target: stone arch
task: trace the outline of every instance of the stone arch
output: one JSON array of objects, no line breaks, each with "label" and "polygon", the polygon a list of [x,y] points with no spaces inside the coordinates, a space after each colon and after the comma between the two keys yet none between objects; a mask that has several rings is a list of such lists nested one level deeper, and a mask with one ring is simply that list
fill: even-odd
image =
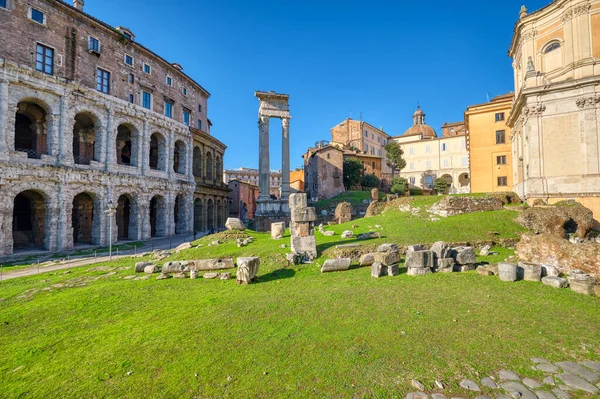
[{"label": "stone arch", "polygon": [[117,164],[138,167],[138,151],[139,131],[131,124],[127,123],[123,123],[118,126],[115,144],[116,158]]},{"label": "stone arch", "polygon": [[156,195],[151,198],[149,209],[150,231],[151,237],[163,237],[167,235],[166,223],[167,219],[166,204],[165,198],[160,195]]},{"label": "stone arch", "polygon": [[158,132],[156,132],[151,135],[150,140],[149,163],[150,169],[166,171],[166,141],[165,136]]},{"label": "stone arch", "polygon": [[202,218],[203,204],[201,199],[200,198],[196,198],[194,202],[194,232],[200,232],[203,230],[202,227]]},{"label": "stone arch", "polygon": [[101,210],[95,195],[87,192],[82,192],[74,196],[72,203],[71,224],[73,231],[73,245],[80,244],[100,244],[100,224],[99,222]]},{"label": "stone arch", "polygon": [[459,186],[461,187],[465,187],[469,186],[470,182],[470,178],[468,173],[461,173],[458,178]]},{"label": "stone arch", "polygon": [[224,224],[222,212],[222,204],[221,199],[217,199],[216,204],[216,208],[217,218],[216,223],[217,221],[217,227],[216,225],[217,230],[221,229],[221,228]]},{"label": "stone arch", "polygon": [[186,147],[183,141],[177,140],[175,143],[173,151],[173,171],[180,174],[185,174],[187,161],[186,163],[187,154]]},{"label": "stone arch", "polygon": [[49,140],[49,115],[51,115],[51,110],[49,106],[40,100],[33,98],[26,98],[18,102],[15,117],[14,140],[14,147],[15,151],[25,152],[29,158],[40,159],[41,155],[48,154]]},{"label": "stone arch", "polygon": [[448,188],[452,187],[453,183],[453,177],[449,174],[445,174],[441,176],[446,182]]},{"label": "stone arch", "polygon": [[218,180],[222,179],[223,172],[222,171],[222,159],[220,155],[218,153],[215,158],[215,164],[216,174],[215,179]]},{"label": "stone arch", "polygon": [[116,218],[117,238],[118,240],[137,239],[138,236],[137,232],[138,228],[137,224],[138,214],[138,204],[134,197],[130,193],[126,193],[119,196],[117,200],[115,218]]},{"label": "stone arch", "polygon": [[183,194],[178,194],[175,199],[174,206],[174,218],[175,234],[181,234],[186,233],[186,227],[187,223],[186,216],[185,199]]},{"label": "stone arch", "polygon": [[97,139],[97,133],[100,132],[101,124],[98,117],[93,113],[89,111],[81,111],[76,114],[74,118],[72,147],[74,163],[78,164],[89,165],[90,161],[99,161],[101,150],[101,140]]},{"label": "stone arch", "polygon": [[15,196],[13,202],[12,229],[12,234],[13,248],[31,248],[48,249],[47,242],[48,237],[47,230],[49,216],[47,210],[47,198],[46,194],[40,191],[31,189],[22,191]]},{"label": "stone arch", "polygon": [[214,232],[215,227],[214,214],[214,204],[212,199],[207,200],[207,229]]},{"label": "stone arch", "polygon": [[208,151],[206,155],[206,178],[210,180],[214,179],[213,168],[213,159],[212,155],[210,151]]},{"label": "stone arch", "polygon": [[193,175],[196,177],[201,177],[202,175],[202,152],[200,148],[201,147],[195,146],[193,150]]}]

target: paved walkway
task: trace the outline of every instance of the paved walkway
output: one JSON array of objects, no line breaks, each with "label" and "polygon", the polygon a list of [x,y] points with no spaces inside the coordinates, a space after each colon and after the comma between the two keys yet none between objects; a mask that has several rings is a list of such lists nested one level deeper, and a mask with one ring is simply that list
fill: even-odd
[{"label": "paved walkway", "polygon": [[[30,267],[12,271],[7,271],[3,270],[0,276],[0,280],[5,280],[47,272],[65,269],[97,263],[104,262],[109,260],[108,251],[100,254],[96,257],[92,255],[87,255],[60,262],[45,266],[38,267],[34,265]],[[194,240],[194,235],[179,235],[170,237],[150,240],[143,242],[142,246],[135,249],[120,251],[118,256],[114,255],[115,251],[113,251],[112,260],[131,256],[135,253],[149,252],[153,249],[167,250],[171,248],[174,248],[183,243]]]}]

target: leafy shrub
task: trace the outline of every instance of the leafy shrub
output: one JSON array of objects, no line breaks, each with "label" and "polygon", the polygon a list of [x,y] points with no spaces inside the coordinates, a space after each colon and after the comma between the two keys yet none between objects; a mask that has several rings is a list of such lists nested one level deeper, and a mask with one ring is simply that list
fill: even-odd
[{"label": "leafy shrub", "polygon": [[395,194],[401,195],[405,195],[408,190],[408,181],[404,178],[399,177],[393,179],[391,189],[390,191]]},{"label": "leafy shrub", "polygon": [[447,194],[448,190],[448,187],[447,182],[444,178],[440,177],[435,179],[434,184],[434,191],[439,194]]},{"label": "leafy shrub", "polygon": [[363,176],[361,183],[363,187],[367,187],[371,188],[378,187],[380,182],[378,177],[372,174],[367,174]]}]

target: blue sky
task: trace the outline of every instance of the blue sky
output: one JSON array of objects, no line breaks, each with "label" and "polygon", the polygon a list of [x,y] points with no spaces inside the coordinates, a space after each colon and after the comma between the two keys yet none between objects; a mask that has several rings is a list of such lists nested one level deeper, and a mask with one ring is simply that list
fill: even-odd
[{"label": "blue sky", "polygon": [[[426,122],[439,133],[442,123],[462,120],[467,106],[513,90],[511,60],[507,55],[514,25],[523,2],[531,12],[547,5],[551,0],[380,1],[330,0],[86,0],[85,11],[114,26],[121,25],[130,28],[138,41],[171,62],[179,62],[186,72],[211,93],[208,112],[213,125],[211,133],[228,146],[225,157],[225,168],[258,167],[257,99],[253,95],[256,90],[271,90],[289,94],[292,119],[290,126],[292,168],[302,165],[301,155],[318,140],[331,139],[329,129],[347,117],[364,120],[392,135],[402,134],[412,123],[411,116],[419,103],[426,114]],[[271,169],[280,169],[281,127],[277,119],[271,122]]]}]

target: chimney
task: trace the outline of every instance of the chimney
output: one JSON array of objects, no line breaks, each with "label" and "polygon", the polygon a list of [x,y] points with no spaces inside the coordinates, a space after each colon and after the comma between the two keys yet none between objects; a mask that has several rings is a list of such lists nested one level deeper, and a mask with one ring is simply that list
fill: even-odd
[{"label": "chimney", "polygon": [[77,10],[83,11],[84,4],[84,0],[73,0],[73,4],[74,8],[79,9]]}]

